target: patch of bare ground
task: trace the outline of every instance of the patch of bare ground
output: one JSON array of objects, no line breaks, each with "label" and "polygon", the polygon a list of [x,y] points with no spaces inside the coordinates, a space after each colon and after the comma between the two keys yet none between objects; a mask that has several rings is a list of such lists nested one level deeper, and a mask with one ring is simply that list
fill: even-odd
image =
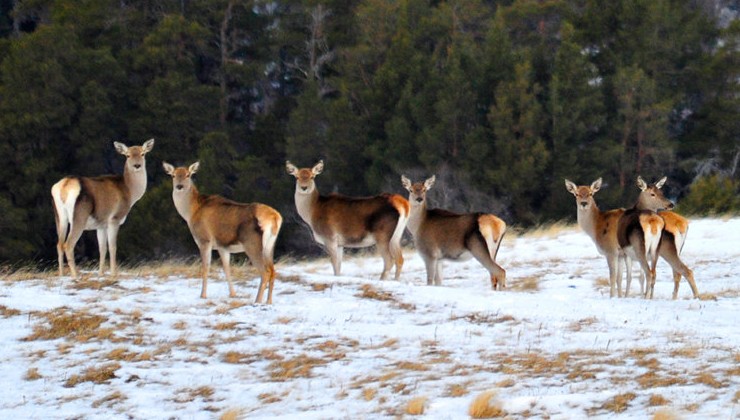
[{"label": "patch of bare ground", "polygon": [[399,301],[392,293],[380,290],[369,284],[363,284],[360,288],[360,293],[354,296],[365,299],[369,299],[389,302],[392,307],[408,311],[412,311],[416,309],[415,305]]},{"label": "patch of bare ground", "polygon": [[108,319],[103,316],[91,314],[84,310],[75,311],[69,308],[63,307],[46,312],[36,313],[32,316],[39,318],[44,318],[45,322],[34,325],[32,334],[22,339],[23,341],[46,340],[51,340],[59,338],[68,338],[80,342],[84,342],[93,339],[105,339],[110,338],[113,334],[113,330],[109,328],[100,328],[100,325]]},{"label": "patch of bare ground", "polygon": [[307,378],[312,377],[312,372],[313,368],[325,365],[325,360],[301,354],[290,359],[285,360],[276,360],[269,364],[267,368],[271,379],[278,382],[287,381],[296,378]]},{"label": "patch of bare ground", "polygon": [[113,407],[113,406],[126,400],[128,398],[124,394],[119,391],[115,391],[97,400],[93,401],[92,406],[94,408],[98,408],[102,406],[109,408]]},{"label": "patch of bare ground", "polygon": [[0,315],[4,318],[8,318],[19,315],[20,315],[22,311],[10,308],[9,308],[3,305],[0,305]]},{"label": "patch of bare ground", "polygon": [[100,366],[87,368],[79,375],[75,374],[70,376],[64,384],[65,387],[73,387],[84,382],[92,382],[98,384],[106,383],[110,380],[116,377],[115,372],[121,367],[120,363],[108,363]]},{"label": "patch of bare ground", "polygon": [[405,413],[409,415],[420,415],[424,414],[427,404],[428,398],[424,396],[421,396],[410,399],[406,405]]},{"label": "patch of bare ground", "polygon": [[475,397],[469,406],[468,413],[472,419],[483,419],[504,417],[508,414],[503,408],[503,404],[499,399],[496,391],[490,390],[482,393]]}]

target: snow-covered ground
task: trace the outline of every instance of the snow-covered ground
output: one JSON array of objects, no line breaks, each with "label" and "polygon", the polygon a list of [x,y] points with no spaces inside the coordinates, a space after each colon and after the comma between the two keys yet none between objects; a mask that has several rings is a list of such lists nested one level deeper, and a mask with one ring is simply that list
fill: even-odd
[{"label": "snow-covered ground", "polygon": [[444,264],[442,287],[427,287],[422,261],[412,248],[405,251],[406,264],[400,281],[377,281],[382,263],[375,253],[345,258],[342,276],[333,277],[327,258],[308,262],[280,261],[273,305],[252,305],[258,282],[250,268],[241,269],[250,279],[236,282],[237,298],[229,299],[225,282],[211,279],[208,299],[199,299],[200,285],[194,265],[183,274],[161,275],[138,268],[114,281],[91,274],[82,282],[53,278],[0,281],[0,295],[0,418],[242,418],[372,418],[406,416],[410,400],[424,398],[424,418],[466,418],[472,401],[487,389],[496,391],[495,403],[511,418],[581,418],[590,417],[651,418],[657,411],[683,418],[731,419],[740,416],[740,219],[693,220],[682,256],[693,270],[703,299],[693,299],[687,283],[683,279],[678,301],[670,300],[673,287],[669,266],[660,261],[654,300],[639,299],[639,283],[633,281],[631,298],[609,299],[606,264],[586,235],[573,226],[506,238],[497,260],[508,272],[507,291],[493,292],[484,269],[475,261]]}]

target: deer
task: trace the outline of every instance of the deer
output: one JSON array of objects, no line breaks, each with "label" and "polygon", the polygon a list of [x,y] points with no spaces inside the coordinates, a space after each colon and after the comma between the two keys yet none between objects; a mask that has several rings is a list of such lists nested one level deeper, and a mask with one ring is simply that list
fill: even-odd
[{"label": "deer", "polygon": [[200,163],[196,162],[187,167],[175,167],[167,162],[163,162],[164,171],[172,177],[173,187],[172,197],[176,210],[185,221],[200,252],[202,266],[201,271],[202,279],[201,298],[207,298],[207,285],[213,248],[218,251],[228,285],[230,298],[236,296],[232,282],[230,263],[230,254],[244,252],[254,267],[259,271],[261,279],[255,303],[261,303],[265,289],[269,285],[267,304],[271,304],[276,273],[273,260],[275,244],[283,221],[281,214],[269,206],[259,203],[239,203],[217,195],[200,194],[191,177],[200,169]]},{"label": "deer", "polygon": [[411,210],[407,227],[414,239],[415,246],[425,263],[428,285],[441,285],[442,279],[441,260],[464,261],[474,257],[489,271],[491,284],[494,290],[503,290],[506,285],[506,272],[495,260],[507,227],[505,222],[493,214],[479,213],[459,214],[440,209],[428,209],[426,195],[437,179],[434,175],[423,182],[412,183],[405,175],[401,177],[402,184],[409,193],[409,199]]},{"label": "deer", "polygon": [[368,197],[352,197],[339,194],[320,195],[314,178],[323,172],[324,164],[322,159],[311,168],[299,168],[286,160],[286,172],[296,178],[295,195],[295,203],[298,214],[311,230],[315,241],[324,247],[330,258],[334,275],[340,276],[344,248],[363,248],[375,245],[383,260],[383,270],[380,276],[381,281],[388,278],[391,268],[395,265],[395,280],[399,279],[404,261],[400,242],[408,221],[410,208],[406,199],[400,195],[386,193]]},{"label": "deer", "polygon": [[[686,239],[689,223],[687,219],[672,211],[674,203],[663,195],[662,188],[668,178],[664,176],[654,184],[647,184],[639,175],[636,182],[640,191],[634,209],[643,210],[657,211],[659,216],[664,220],[665,225],[662,233],[662,237],[659,247],[659,255],[671,266],[673,273],[674,289],[672,299],[677,299],[681,276],[685,278],[690,285],[694,298],[698,298],[699,294],[693,275],[693,271],[686,266],[679,257]],[[651,299],[654,291],[654,278],[653,283],[649,283],[645,294],[649,291]],[[641,291],[642,289],[642,276],[641,279]],[[626,289],[629,290],[629,282]]]},{"label": "deer", "polygon": [[624,263],[627,268],[627,291],[631,282],[631,259],[626,257],[619,245],[617,237],[617,229],[620,219],[626,210],[622,208],[605,211],[600,210],[594,198],[594,194],[600,190],[602,185],[602,178],[599,178],[589,185],[578,186],[570,180],[565,179],[565,186],[568,191],[575,196],[577,209],[577,221],[579,226],[592,240],[596,246],[598,252],[606,258],[609,272],[610,297],[622,297],[621,284],[621,267]]},{"label": "deer", "polygon": [[129,147],[119,142],[113,142],[115,150],[126,158],[122,175],[106,175],[94,177],[66,176],[53,185],[51,189],[56,228],[58,237],[57,246],[59,277],[64,276],[64,261],[65,255],[73,278],[77,279],[79,274],[75,262],[74,249],[84,230],[96,230],[100,258],[99,275],[104,276],[106,253],[110,253],[110,271],[112,276],[117,276],[117,239],[119,228],[125,221],[134,204],[143,197],[147,186],[147,177],[145,155],[151,151],[154,145],[154,139],[150,139],[142,145]]}]

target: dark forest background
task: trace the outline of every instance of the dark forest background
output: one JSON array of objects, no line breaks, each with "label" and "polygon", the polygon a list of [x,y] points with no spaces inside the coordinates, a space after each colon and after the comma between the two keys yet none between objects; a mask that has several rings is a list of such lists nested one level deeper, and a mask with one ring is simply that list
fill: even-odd
[{"label": "dark forest background", "polygon": [[[156,145],[148,157],[149,188],[143,199],[135,205],[119,236],[119,256],[127,262],[197,254],[188,231],[171,202],[171,183],[161,167],[162,160],[178,165],[202,162],[196,182],[202,192],[221,194],[238,201],[260,201],[279,209],[286,219],[278,245],[280,254],[306,255],[319,250],[293,210],[294,180],[283,170],[286,158],[303,167],[324,158],[326,170],[317,180],[320,191],[369,196],[384,191],[402,193],[400,174],[416,179],[437,174],[432,204],[460,211],[494,211],[511,224],[523,227],[575,217],[574,199],[564,188],[563,177],[584,185],[602,176],[606,186],[596,198],[602,208],[629,206],[636,195],[635,177],[639,174],[650,181],[668,175],[667,194],[679,202],[678,212],[693,214],[736,212],[740,207],[740,26],[737,1],[685,0],[448,0],[270,0],[3,0],[0,9],[0,264],[49,264],[56,257],[50,186],[63,176],[121,173],[124,158],[114,152],[113,140],[135,145],[155,137]],[[94,233],[81,239],[77,255],[98,258]]]}]

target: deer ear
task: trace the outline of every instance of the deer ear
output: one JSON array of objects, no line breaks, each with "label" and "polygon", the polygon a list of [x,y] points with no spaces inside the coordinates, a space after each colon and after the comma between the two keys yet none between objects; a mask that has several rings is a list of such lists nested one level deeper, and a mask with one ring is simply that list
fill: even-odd
[{"label": "deer ear", "polygon": [[142,150],[143,154],[145,154],[151,151],[154,145],[154,140],[153,138],[148,140],[142,145]]},{"label": "deer ear", "polygon": [[166,162],[163,162],[163,167],[166,173],[172,176],[174,175],[175,168],[170,164]]},{"label": "deer ear", "polygon": [[565,186],[567,190],[568,191],[573,194],[576,195],[577,191],[576,192],[577,188],[576,184],[571,181],[567,179],[565,179]]},{"label": "deer ear", "polygon": [[288,174],[295,176],[298,171],[298,168],[289,161],[286,161],[286,170]]},{"label": "deer ear", "polygon": [[114,146],[117,152],[120,154],[127,156],[128,154],[128,148],[125,144],[118,142],[114,142]]},{"label": "deer ear", "polygon": [[434,175],[431,176],[431,177],[426,180],[425,179],[424,185],[425,189],[429,190],[434,184],[436,180],[436,176]]},{"label": "deer ear", "polygon": [[591,187],[592,193],[599,191],[602,185],[602,179],[601,177],[599,178],[591,184]]},{"label": "deer ear", "polygon": [[197,161],[189,166],[188,170],[191,175],[196,173],[199,169],[200,164],[199,161]]},{"label": "deer ear", "polygon": [[665,176],[655,183],[655,187],[658,189],[661,189],[664,185],[667,180],[667,177]]},{"label": "deer ear", "polygon": [[316,164],[314,165],[312,169],[312,173],[315,175],[321,174],[322,173],[324,168],[324,164],[323,160],[321,160]]},{"label": "deer ear", "polygon": [[636,183],[638,187],[641,191],[645,191],[648,187],[647,183],[640,177],[642,176],[638,176]]},{"label": "deer ear", "polygon": [[404,175],[401,176],[401,181],[404,188],[410,191],[411,190],[412,182]]}]

